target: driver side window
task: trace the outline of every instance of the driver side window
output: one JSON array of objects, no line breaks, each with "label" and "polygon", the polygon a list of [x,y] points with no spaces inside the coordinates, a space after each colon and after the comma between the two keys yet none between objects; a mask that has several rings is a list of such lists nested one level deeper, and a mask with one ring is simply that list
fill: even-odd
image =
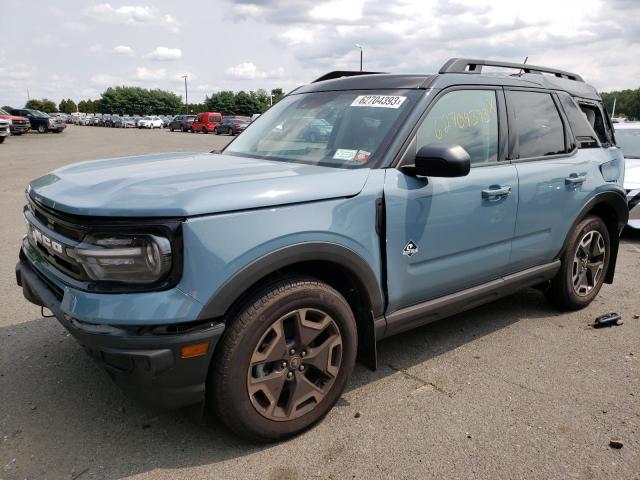
[{"label": "driver side window", "polygon": [[457,90],[446,94],[440,98],[427,115],[418,130],[416,137],[418,150],[423,146],[433,144],[460,145],[469,153],[472,165],[494,162],[498,161],[498,119],[496,95],[494,90]]}]

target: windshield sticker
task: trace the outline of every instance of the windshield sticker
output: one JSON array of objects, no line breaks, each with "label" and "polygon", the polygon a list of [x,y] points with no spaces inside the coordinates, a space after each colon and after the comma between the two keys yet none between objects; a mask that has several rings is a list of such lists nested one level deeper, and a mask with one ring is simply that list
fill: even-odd
[{"label": "windshield sticker", "polygon": [[396,109],[400,107],[407,97],[403,96],[381,95],[359,95],[351,104],[352,107],[376,107]]},{"label": "windshield sticker", "polygon": [[353,160],[358,152],[357,150],[345,149],[337,149],[333,157],[333,159],[350,161]]},{"label": "windshield sticker", "polygon": [[360,150],[356,153],[355,158],[354,157],[355,162],[360,163],[362,164],[367,162],[369,158],[370,154],[370,152],[362,150]]},{"label": "windshield sticker", "polygon": [[481,124],[489,124],[497,111],[494,99],[486,100],[485,106],[467,111],[450,112],[434,119],[434,135],[437,140],[442,140],[451,131],[458,129],[462,130],[475,127]]}]

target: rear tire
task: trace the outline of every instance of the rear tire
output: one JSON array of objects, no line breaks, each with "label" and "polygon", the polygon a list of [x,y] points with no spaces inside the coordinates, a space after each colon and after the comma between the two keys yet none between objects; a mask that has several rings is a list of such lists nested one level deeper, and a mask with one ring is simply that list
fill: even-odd
[{"label": "rear tire", "polygon": [[346,300],[330,286],[314,279],[298,277],[277,282],[265,287],[243,305],[229,324],[215,352],[208,378],[208,402],[223,422],[238,435],[252,441],[272,441],[284,439],[301,433],[320,421],[331,409],[342,394],[354,366],[357,348],[357,332],[354,316]]},{"label": "rear tire", "polygon": [[609,265],[610,257],[610,239],[609,232],[603,220],[597,216],[589,215],[580,222],[570,234],[567,247],[561,258],[562,265],[559,271],[551,281],[546,294],[551,303],[562,310],[576,310],[581,309],[589,305],[597,295],[601,288]]},{"label": "rear tire", "polygon": [[47,127],[43,125],[39,125],[37,128],[38,132],[42,134],[45,133],[47,133]]}]

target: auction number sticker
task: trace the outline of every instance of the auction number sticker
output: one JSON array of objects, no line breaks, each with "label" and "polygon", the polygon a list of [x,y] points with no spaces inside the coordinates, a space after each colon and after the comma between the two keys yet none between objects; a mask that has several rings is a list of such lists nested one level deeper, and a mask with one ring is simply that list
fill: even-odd
[{"label": "auction number sticker", "polygon": [[396,109],[400,107],[407,97],[403,96],[381,95],[360,95],[352,102],[351,107],[368,107],[391,108]]}]

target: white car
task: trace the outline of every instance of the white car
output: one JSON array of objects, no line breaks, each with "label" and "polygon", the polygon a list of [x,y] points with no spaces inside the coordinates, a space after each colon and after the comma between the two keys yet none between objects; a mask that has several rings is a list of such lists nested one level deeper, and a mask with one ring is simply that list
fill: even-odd
[{"label": "white car", "polygon": [[621,148],[625,158],[625,168],[624,187],[627,193],[627,199],[629,207],[629,217],[628,226],[635,229],[640,229],[640,122],[614,123],[615,134],[617,145]]},{"label": "white car", "polygon": [[163,128],[163,121],[160,117],[156,116],[146,116],[138,121],[138,128],[147,128],[151,129],[156,128]]},{"label": "white car", "polygon": [[10,124],[11,126],[10,120],[0,119],[0,143],[4,142],[6,137],[10,135]]}]

